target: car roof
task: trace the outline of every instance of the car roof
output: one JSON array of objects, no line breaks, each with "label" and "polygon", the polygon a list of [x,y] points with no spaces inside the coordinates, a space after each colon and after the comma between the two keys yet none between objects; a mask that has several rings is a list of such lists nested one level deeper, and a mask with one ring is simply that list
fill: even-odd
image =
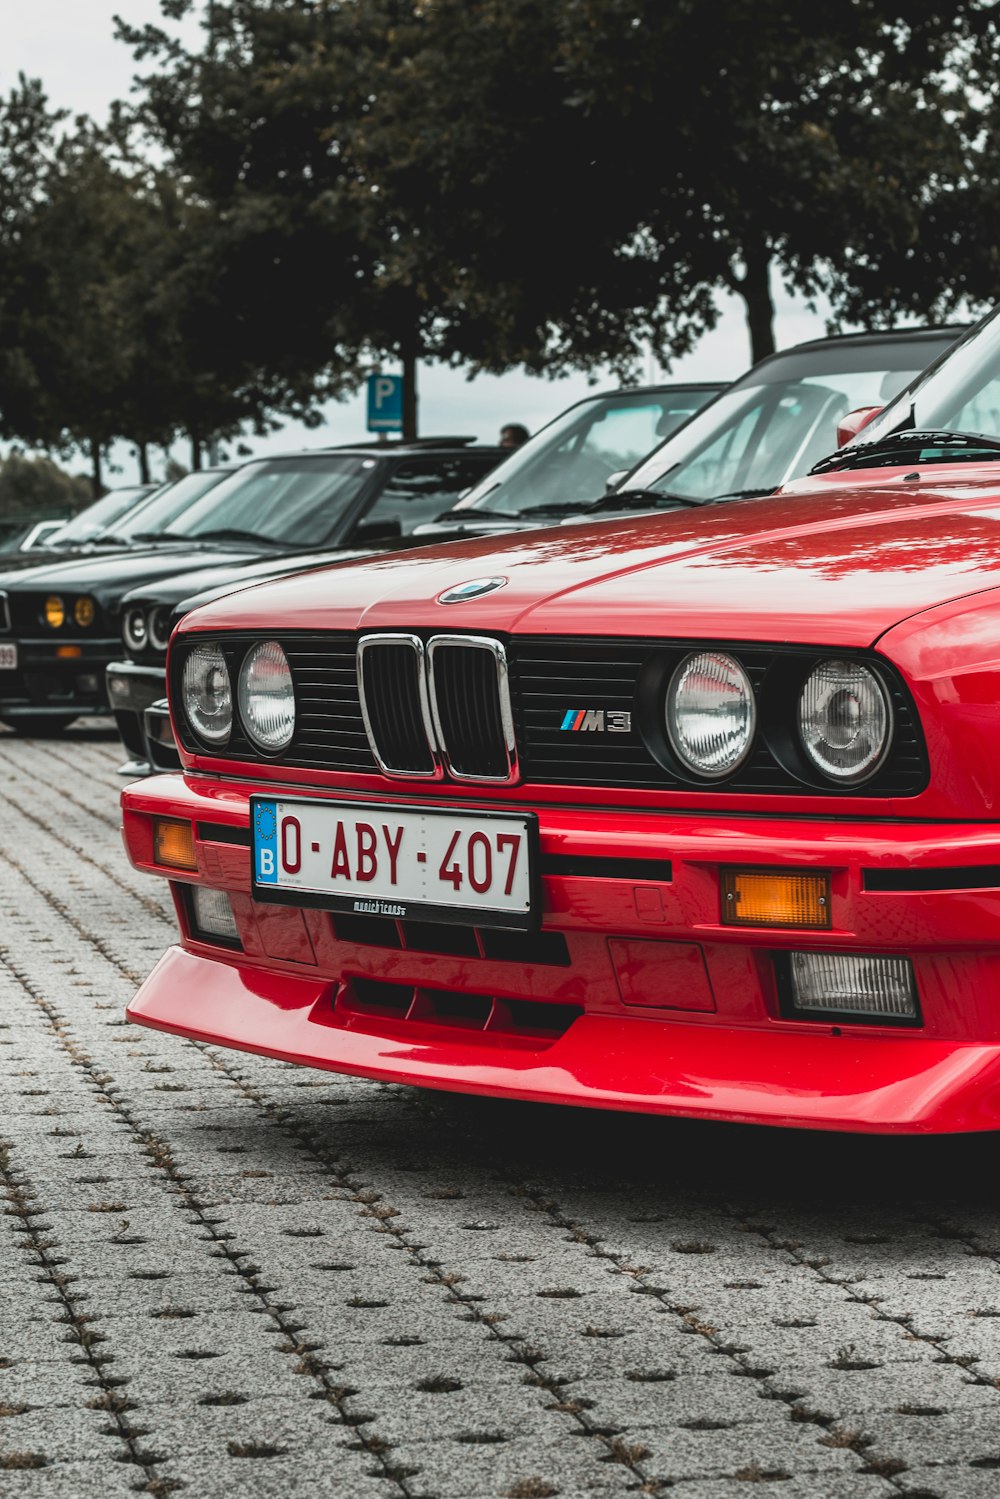
[{"label": "car roof", "polygon": [[791,345],[764,357],[753,368],[758,368],[770,360],[794,353],[817,351],[832,347],[859,345],[878,345],[893,341],[916,341],[929,338],[954,340],[973,326],[970,322],[909,328],[896,328],[832,335]]}]

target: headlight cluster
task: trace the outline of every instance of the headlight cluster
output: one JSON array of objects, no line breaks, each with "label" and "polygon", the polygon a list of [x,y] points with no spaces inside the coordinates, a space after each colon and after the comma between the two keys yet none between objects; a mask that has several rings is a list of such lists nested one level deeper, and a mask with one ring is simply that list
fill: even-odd
[{"label": "headlight cluster", "polygon": [[147,610],[146,606],[134,605],[125,610],[122,620],[122,634],[126,648],[135,654],[141,654],[149,647],[160,653],[166,653],[171,631],[171,609],[166,606],[155,606]]},{"label": "headlight cluster", "polygon": [[44,601],[42,612],[45,623],[52,629],[61,629],[71,616],[79,628],[88,628],[94,623],[97,611],[94,599],[88,595],[78,596],[71,604],[58,595],[50,595]]},{"label": "headlight cluster", "polygon": [[884,757],[891,731],[891,708],[884,689],[873,672],[859,663],[843,660],[823,661],[811,672],[801,692],[798,708],[798,725],[803,749],[810,760],[824,775],[844,784],[861,782],[873,773]]},{"label": "headlight cluster", "polygon": [[[857,661],[834,659],[820,661],[810,670],[797,696],[796,731],[799,749],[809,767],[830,782],[847,786],[866,781],[881,766],[891,741],[893,722],[891,703],[882,682],[873,670]],[[737,770],[750,753],[754,742],[758,714],[754,689],[744,669],[735,658],[722,652],[705,651],[689,654],[676,667],[670,679],[665,700],[665,726],[671,749],[685,770],[702,780],[720,780]]]},{"label": "headlight cluster", "polygon": [[253,746],[264,754],[278,754],[290,744],[295,730],[296,713],[294,687],[287,659],[278,643],[267,640],[249,649],[239,669],[235,700],[228,662],[218,644],[195,644],[184,662],[181,678],[182,704],[187,720],[197,738],[212,749],[228,745],[238,710],[240,727]]}]

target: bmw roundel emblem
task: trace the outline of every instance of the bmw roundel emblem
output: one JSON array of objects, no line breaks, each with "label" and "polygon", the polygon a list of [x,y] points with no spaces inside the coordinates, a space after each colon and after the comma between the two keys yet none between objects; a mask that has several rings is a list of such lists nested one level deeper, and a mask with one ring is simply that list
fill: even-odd
[{"label": "bmw roundel emblem", "polygon": [[441,604],[451,604],[464,602],[492,592],[504,586],[509,580],[503,576],[493,576],[470,580],[450,588],[438,596],[437,602]]}]

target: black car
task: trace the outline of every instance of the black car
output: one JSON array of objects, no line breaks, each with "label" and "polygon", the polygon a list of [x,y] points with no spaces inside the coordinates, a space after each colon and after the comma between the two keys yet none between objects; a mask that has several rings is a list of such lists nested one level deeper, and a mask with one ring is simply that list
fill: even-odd
[{"label": "black car", "polygon": [[237,571],[266,557],[274,561],[299,553],[369,544],[396,545],[421,521],[441,513],[501,458],[501,449],[472,446],[463,438],[444,441],[311,451],[255,460],[241,466],[175,515],[168,492],[150,501],[117,553],[52,562],[21,572],[0,572],[0,720],[23,733],[57,733],[79,716],[108,713],[105,668],[121,651],[119,612],[125,593],[176,574],[228,564]]}]

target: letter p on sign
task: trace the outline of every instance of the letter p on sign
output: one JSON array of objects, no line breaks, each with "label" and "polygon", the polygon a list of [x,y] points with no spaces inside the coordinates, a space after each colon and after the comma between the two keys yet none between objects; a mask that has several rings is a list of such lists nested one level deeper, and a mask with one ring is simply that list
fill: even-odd
[{"label": "letter p on sign", "polygon": [[367,391],[367,430],[372,431],[401,431],[403,411],[403,377],[396,375],[375,374],[368,378]]}]

